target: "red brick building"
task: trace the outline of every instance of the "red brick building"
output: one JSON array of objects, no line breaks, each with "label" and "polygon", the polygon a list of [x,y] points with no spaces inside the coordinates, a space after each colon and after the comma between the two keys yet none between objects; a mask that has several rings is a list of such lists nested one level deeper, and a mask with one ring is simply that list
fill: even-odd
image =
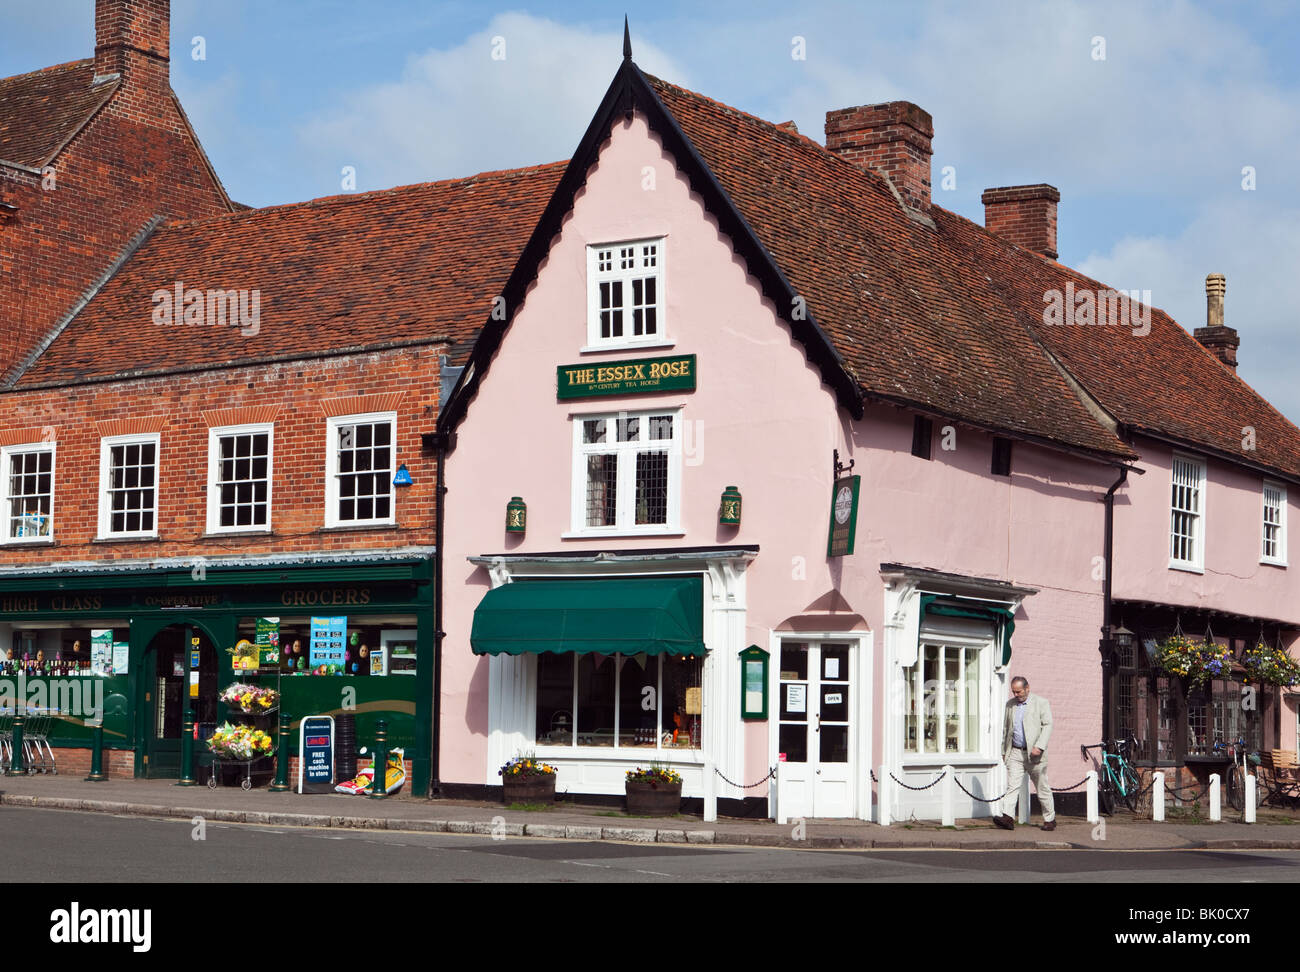
[{"label": "red brick building", "polygon": [[[7,216],[0,242],[18,272],[5,278],[0,310],[18,322],[1,350],[0,451],[5,491],[0,528],[0,647],[29,667],[37,658],[58,677],[95,645],[118,645],[112,674],[101,679],[111,774],[176,775],[186,695],[194,699],[199,731],[230,716],[216,694],[235,677],[225,648],[254,635],[258,618],[277,617],[286,648],[296,638],[309,656],[312,617],[345,617],[349,669],[359,663],[361,647],[383,650],[386,677],[282,678],[284,708],[290,715],[354,713],[363,739],[386,717],[391,741],[405,747],[417,791],[428,786],[433,683],[432,568],[436,467],[421,438],[436,424],[444,354],[464,354],[559,178],[559,166],[541,167],[253,211],[230,206],[167,84],[167,0],[99,2],[96,58],[0,82],[0,156],[18,161],[0,168]],[[52,732],[64,763],[84,759],[87,714],[66,703]],[[42,173],[52,171],[58,188],[41,189]]]}]

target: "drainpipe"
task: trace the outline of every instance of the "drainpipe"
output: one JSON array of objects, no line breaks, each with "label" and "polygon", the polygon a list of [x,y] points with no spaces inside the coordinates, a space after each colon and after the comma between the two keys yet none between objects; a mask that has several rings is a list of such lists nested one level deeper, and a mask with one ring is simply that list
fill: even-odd
[{"label": "drainpipe", "polygon": [[422,435],[422,444],[437,450],[435,501],[434,605],[434,669],[431,746],[431,765],[429,799],[440,798],[441,698],[443,643],[445,635],[443,628],[443,559],[445,498],[447,491],[445,484],[445,461],[448,443],[448,433],[436,432]]},{"label": "drainpipe", "polygon": [[1115,737],[1114,718],[1111,703],[1111,691],[1115,657],[1112,630],[1112,576],[1113,562],[1114,496],[1117,490],[1126,483],[1129,470],[1129,466],[1119,466],[1120,476],[1108,490],[1105,496],[1103,603],[1103,621],[1099,646],[1102,669],[1102,691],[1101,696],[1103,737],[1107,742]]}]

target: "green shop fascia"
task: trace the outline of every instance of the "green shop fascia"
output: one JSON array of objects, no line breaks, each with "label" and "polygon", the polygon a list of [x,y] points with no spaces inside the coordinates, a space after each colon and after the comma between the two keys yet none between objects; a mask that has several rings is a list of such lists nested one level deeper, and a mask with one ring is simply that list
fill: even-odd
[{"label": "green shop fascia", "polygon": [[[132,751],[135,777],[174,778],[179,776],[184,704],[189,702],[200,733],[237,715],[217,698],[224,687],[241,680],[281,689],[281,709],[291,717],[293,753],[303,716],[353,714],[358,747],[373,747],[377,720],[386,720],[389,748],[402,747],[411,763],[410,793],[427,793],[430,780],[434,638],[432,559],[421,551],[419,556],[359,555],[349,558],[191,565],[70,568],[0,572],[0,656],[10,661],[6,671],[38,657],[56,673],[49,676],[0,677],[0,707],[8,708],[21,680],[27,706],[56,709],[47,733],[57,759],[58,748],[88,748],[96,698],[102,703],[105,749]],[[330,618],[345,629],[349,672],[336,675],[293,673],[248,677],[235,670],[229,650],[242,639],[254,642],[259,618],[278,618],[282,649],[289,656],[297,639],[303,656],[309,656],[312,619]],[[98,649],[114,644],[113,674],[68,678],[59,663],[89,652],[92,637]]]}]

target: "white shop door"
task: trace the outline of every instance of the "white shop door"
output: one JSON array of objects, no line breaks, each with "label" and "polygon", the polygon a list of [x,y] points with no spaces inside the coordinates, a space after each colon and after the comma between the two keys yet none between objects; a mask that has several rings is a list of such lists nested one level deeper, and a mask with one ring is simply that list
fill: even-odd
[{"label": "white shop door", "polygon": [[779,799],[783,817],[854,817],[855,746],[851,712],[857,687],[854,673],[855,655],[848,643],[785,642],[781,643],[778,688],[778,758],[781,762]]}]

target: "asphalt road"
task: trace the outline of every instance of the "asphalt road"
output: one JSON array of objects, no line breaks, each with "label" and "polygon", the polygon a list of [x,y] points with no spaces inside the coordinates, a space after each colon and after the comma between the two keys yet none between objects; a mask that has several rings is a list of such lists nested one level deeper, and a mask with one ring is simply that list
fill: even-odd
[{"label": "asphalt road", "polygon": [[1181,884],[1280,883],[1300,881],[1300,851],[1133,851],[1103,850],[963,851],[933,850],[881,851],[806,851],[765,848],[688,847],[516,838],[495,839],[479,835],[324,830],[207,823],[199,840],[195,824],[181,820],[15,808],[3,810],[1,882],[247,882],[251,881],[448,882],[675,883],[703,882],[1074,883],[1137,883],[1174,881]]}]

